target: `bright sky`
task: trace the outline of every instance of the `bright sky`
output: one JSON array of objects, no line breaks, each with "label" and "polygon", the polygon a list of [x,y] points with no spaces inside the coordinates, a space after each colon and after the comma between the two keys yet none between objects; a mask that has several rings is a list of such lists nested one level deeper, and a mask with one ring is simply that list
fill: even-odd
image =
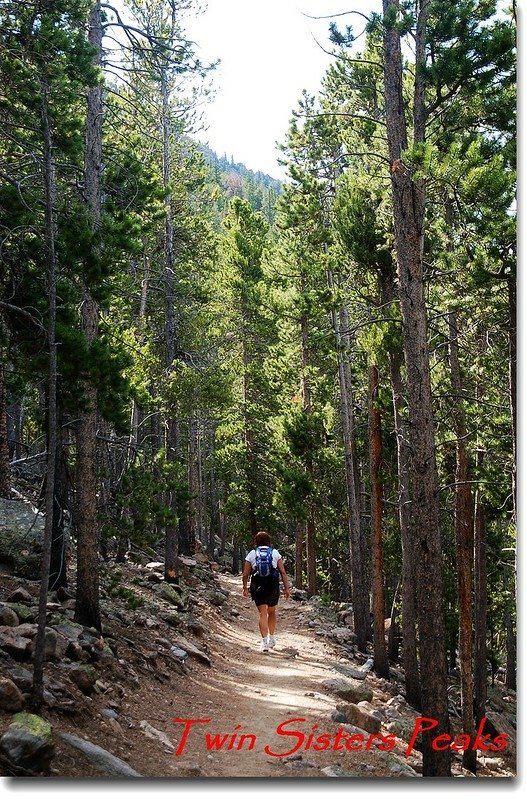
[{"label": "bright sky", "polygon": [[[284,141],[291,115],[304,88],[315,94],[331,58],[325,54],[315,39],[326,49],[331,49],[328,37],[329,20],[308,20],[303,14],[316,15],[337,14],[352,9],[366,13],[380,9],[380,0],[239,0],[208,0],[208,7],[204,14],[186,24],[187,35],[199,45],[198,53],[203,60],[222,60],[212,77],[216,95],[205,109],[204,120],[208,128],[197,135],[199,139],[207,143],[220,155],[226,154],[250,168],[281,178],[283,174],[277,162],[276,141]],[[362,31],[365,21],[360,16],[350,15],[336,20],[340,27],[351,24],[356,35]]]}]

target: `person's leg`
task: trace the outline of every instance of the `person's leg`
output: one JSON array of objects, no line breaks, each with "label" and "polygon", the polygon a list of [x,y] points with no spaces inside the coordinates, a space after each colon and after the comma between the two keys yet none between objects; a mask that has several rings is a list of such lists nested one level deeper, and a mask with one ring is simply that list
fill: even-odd
[{"label": "person's leg", "polygon": [[268,606],[268,631],[271,636],[273,636],[275,632],[276,628],[276,614],[277,606]]},{"label": "person's leg", "polygon": [[269,632],[268,611],[268,607],[266,604],[258,605],[259,619],[259,627],[262,638],[268,637]]}]

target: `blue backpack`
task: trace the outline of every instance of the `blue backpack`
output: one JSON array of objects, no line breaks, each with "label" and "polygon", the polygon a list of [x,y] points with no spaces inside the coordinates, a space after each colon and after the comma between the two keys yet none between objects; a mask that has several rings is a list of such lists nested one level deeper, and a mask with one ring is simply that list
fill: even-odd
[{"label": "blue backpack", "polygon": [[269,577],[278,575],[276,568],[274,568],[272,564],[273,558],[273,548],[266,546],[260,546],[255,548],[256,559],[254,568],[253,569],[253,574],[262,577]]}]

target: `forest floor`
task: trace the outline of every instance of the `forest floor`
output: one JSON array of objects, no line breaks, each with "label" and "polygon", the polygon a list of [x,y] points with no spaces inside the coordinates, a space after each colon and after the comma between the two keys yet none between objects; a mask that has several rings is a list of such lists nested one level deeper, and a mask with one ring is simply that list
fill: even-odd
[{"label": "forest floor", "polygon": [[[161,614],[152,614],[152,584],[137,582],[137,567],[126,566],[126,582],[145,597],[145,611],[130,611],[120,597],[106,601],[106,630],[117,647],[119,657],[97,663],[97,690],[84,695],[66,679],[68,664],[46,663],[47,686],[53,691],[69,686],[67,695],[75,698],[72,713],[53,706],[43,708],[43,715],[52,723],[56,750],[49,776],[77,778],[100,777],[106,771],[61,738],[61,734],[73,734],[108,751],[145,778],[314,778],[341,777],[401,779],[420,776],[421,756],[417,749],[407,752],[408,742],[396,736],[396,746],[384,753],[375,743],[350,751],[341,742],[334,748],[335,736],[343,727],[331,717],[341,700],[322,682],[343,678],[343,670],[363,667],[367,655],[351,651],[324,635],[324,627],[335,625],[333,611],[311,601],[280,600],[275,648],[267,653],[261,652],[255,604],[241,595],[241,578],[217,572],[213,581],[228,596],[221,609],[207,600],[204,588],[193,590],[194,615],[202,629],[200,633],[181,640],[207,654],[209,665],[191,656],[181,664],[168,656],[165,646],[182,639]],[[383,720],[381,732],[387,735],[386,725],[394,715],[412,729],[417,713],[404,703],[396,669],[390,682],[364,672],[364,683],[374,692],[369,709]],[[513,767],[501,758],[480,758],[477,777],[513,777]],[[12,592],[21,582],[14,577],[2,576],[4,585],[0,595]],[[469,777],[457,756],[454,760],[453,775]],[[10,722],[10,715],[0,711],[0,735]],[[185,723],[173,720],[207,720],[188,724],[188,737],[184,740]],[[314,749],[319,735],[329,745],[324,749]],[[216,734],[224,744],[218,748],[213,745]],[[344,725],[347,734],[359,730]]]}]

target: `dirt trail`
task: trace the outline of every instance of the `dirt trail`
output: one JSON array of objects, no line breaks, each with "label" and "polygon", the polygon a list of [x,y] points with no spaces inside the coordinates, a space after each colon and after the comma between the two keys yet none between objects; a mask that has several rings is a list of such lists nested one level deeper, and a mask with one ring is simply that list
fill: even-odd
[{"label": "dirt trail", "polygon": [[[320,772],[321,767],[337,764],[343,768],[356,770],[359,758],[366,775],[380,774],[373,753],[320,752],[307,747],[309,734],[336,733],[340,725],[330,720],[337,699],[325,692],[320,683],[326,678],[338,676],[330,666],[338,661],[338,655],[305,624],[305,608],[296,602],[281,599],[278,612],[277,647],[268,653],[260,652],[256,608],[251,601],[241,596],[241,579],[222,575],[221,586],[229,592],[229,606],[240,611],[238,617],[229,615],[224,622],[213,611],[207,620],[212,629],[207,640],[213,664],[212,668],[192,668],[177,688],[177,695],[168,698],[160,687],[154,696],[146,697],[144,691],[135,692],[127,703],[126,713],[135,720],[149,708],[148,722],[166,733],[176,746],[182,747],[181,755],[161,758],[152,751],[139,764],[134,756],[126,760],[145,775],[167,775],[225,777],[324,777]],[[173,724],[173,718],[190,720],[211,719],[208,724],[196,723],[190,729],[183,749],[181,744],[185,724]],[[304,719],[287,725],[288,735],[276,733],[276,727],[293,718]],[[287,755],[301,739],[304,734],[302,745],[288,762],[277,755]],[[225,740],[220,750],[209,746],[216,734]],[[300,735],[291,735],[295,729]]]}]

